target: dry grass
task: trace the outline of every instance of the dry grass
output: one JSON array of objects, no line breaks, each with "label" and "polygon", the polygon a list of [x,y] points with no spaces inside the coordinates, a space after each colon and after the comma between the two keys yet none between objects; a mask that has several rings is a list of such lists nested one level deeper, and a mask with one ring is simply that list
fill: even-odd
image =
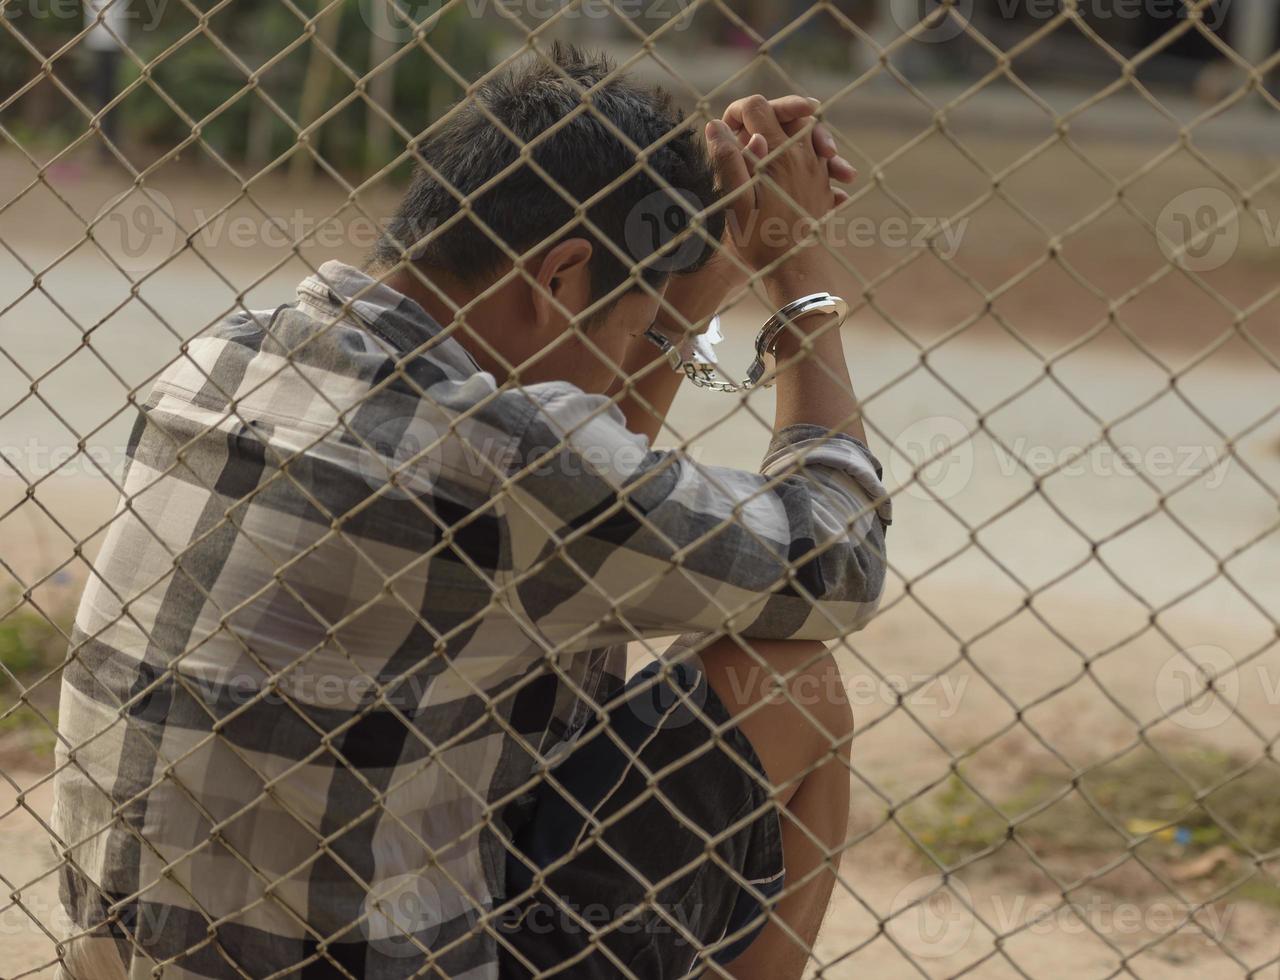
[{"label": "dry grass", "polygon": [[1251,759],[1215,750],[1168,745],[1143,746],[1074,779],[1046,770],[1027,772],[1014,790],[999,798],[981,797],[959,776],[904,809],[901,818],[930,862],[954,869],[982,863],[992,872],[1008,871],[1032,855],[1060,881],[1106,878],[1105,860],[1129,850],[1145,870],[1137,892],[1161,890],[1170,883],[1197,892],[1230,890],[1237,896],[1280,907],[1280,890],[1274,883],[1274,855],[1280,852],[1280,765],[1267,755]]}]

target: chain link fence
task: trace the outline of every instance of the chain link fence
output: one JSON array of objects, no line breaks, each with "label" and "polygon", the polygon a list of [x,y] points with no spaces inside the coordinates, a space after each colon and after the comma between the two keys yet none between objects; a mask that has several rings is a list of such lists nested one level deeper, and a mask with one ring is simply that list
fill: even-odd
[{"label": "chain link fence", "polygon": [[[719,872],[759,900],[776,942],[801,944],[809,976],[1262,976],[1280,973],[1280,794],[1277,373],[1280,221],[1276,9],[1244,0],[754,4],[572,0],[562,3],[204,2],[7,3],[0,21],[0,353],[3,357],[0,670],[0,954],[4,976],[463,976],[512,939],[506,922],[537,894],[585,945],[554,966],[522,963],[528,975],[585,975],[667,975],[615,955],[611,938],[641,923],[691,948],[691,969],[732,976],[714,954],[733,947],[734,924],[686,921],[663,897]],[[804,639],[779,660],[749,638],[756,597],[708,593],[691,545],[626,591],[607,556],[585,554],[545,500],[533,534],[592,601],[593,623],[651,685],[723,636],[745,647],[728,678],[785,721],[778,744],[823,734],[825,749],[773,784],[727,750],[734,725],[705,711],[705,688],[628,703],[654,729],[675,714],[724,771],[743,770],[810,855],[775,893],[732,862],[727,833],[656,878],[608,845],[607,829],[642,803],[676,811],[663,783],[685,760],[659,767],[623,737],[580,738],[622,717],[578,631],[524,609],[498,627],[478,615],[521,586],[510,555],[476,557],[491,510],[536,496],[524,481],[594,429],[597,417],[545,420],[559,435],[536,456],[460,480],[493,496],[436,497],[444,444],[484,439],[493,402],[441,406],[416,350],[368,385],[293,348],[279,305],[310,275],[339,291],[325,330],[386,319],[378,284],[341,294],[327,259],[359,264],[377,246],[424,141],[461,103],[521,145],[521,162],[539,170],[536,150],[474,96],[477,81],[533,59],[566,76],[552,49],[561,37],[609,50],[621,75],[668,88],[696,131],[746,94],[802,95],[861,175],[812,233],[843,270],[846,352],[894,516],[879,614],[863,632],[827,614],[800,559],[759,589],[812,599],[838,673]],[[640,889],[635,904],[599,894],[598,909],[554,895],[554,865],[501,898],[471,844],[510,833],[510,809],[556,778],[567,756],[601,742],[628,756],[640,785],[620,814],[590,824],[569,855],[596,847]],[[773,394],[684,387],[669,413],[648,404],[639,383],[579,316],[572,331],[610,371],[611,401],[653,421],[656,442],[693,471],[754,470],[770,438]],[[662,228],[674,200],[685,241],[727,248],[656,168],[663,142],[634,145],[587,99],[547,134],[584,112],[625,142],[638,163],[599,197],[643,176],[659,190],[625,225],[648,247],[612,250],[643,283],[637,250],[683,264]],[[721,379],[738,382],[771,304],[758,272],[723,305]],[[837,766],[851,809],[830,839],[786,816],[798,785]],[[262,330],[270,364],[245,379],[207,351],[217,323]],[[105,822],[70,840],[50,815],[55,781],[81,779],[75,806],[109,798]],[[676,575],[661,599],[711,636],[672,648],[636,598]],[[163,434],[130,435],[140,409],[159,417],[181,382],[204,395]],[[820,882],[834,891],[813,947],[786,903]],[[643,480],[586,528],[624,517],[663,541],[668,529],[646,515]],[[368,494],[332,494],[318,452],[348,452]],[[497,651],[525,644],[519,669],[451,660],[469,643]],[[221,570],[238,564],[258,577],[233,606],[220,603]],[[133,853],[135,873],[97,882],[91,870],[113,846]],[[342,923],[310,915],[326,893],[364,896]],[[247,929],[298,939],[246,963]],[[264,420],[310,419],[306,444],[284,445]],[[498,357],[462,311],[444,334]],[[394,634],[401,649],[373,670],[359,651]],[[230,458],[251,458],[272,477],[237,485]],[[402,746],[389,771],[359,761],[387,744]],[[864,540],[878,499],[842,523]],[[457,618],[424,616],[426,582]],[[293,660],[262,623],[292,623]],[[184,628],[155,610],[157,594],[187,610]],[[518,751],[528,764],[505,784],[500,760]],[[556,187],[601,243],[584,201]],[[705,537],[746,521],[752,496]],[[832,708],[848,704],[857,724],[834,732]],[[86,935],[108,937],[83,959],[67,958]],[[760,495],[806,471],[801,454]],[[287,760],[271,754],[284,727],[297,742]],[[462,217],[483,195],[450,189]],[[166,466],[128,465],[140,450]],[[763,167],[750,182],[781,190]]]}]

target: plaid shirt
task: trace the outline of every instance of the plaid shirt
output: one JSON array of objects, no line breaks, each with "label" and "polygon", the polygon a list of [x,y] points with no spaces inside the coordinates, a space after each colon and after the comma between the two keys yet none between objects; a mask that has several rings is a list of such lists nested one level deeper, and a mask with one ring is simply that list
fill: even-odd
[{"label": "plaid shirt", "polygon": [[[195,340],[155,383],[131,438],[122,499],[81,602],[62,690],[54,827],[63,845],[62,898],[74,936],[62,975],[95,980],[149,976],[158,964],[166,978],[290,975],[384,978],[412,975],[430,960],[448,977],[495,977],[495,918],[504,900],[504,842],[522,798],[621,682],[626,640],[731,628],[748,637],[830,639],[862,626],[882,593],[887,505],[876,462],[858,441],[807,425],[787,429],[772,442],[761,474],[697,465],[685,454],[651,450],[607,400],[561,382],[502,389],[413,301],[334,261],[300,284],[296,303],[268,313],[237,315]],[[411,914],[385,913],[370,896]]]}]

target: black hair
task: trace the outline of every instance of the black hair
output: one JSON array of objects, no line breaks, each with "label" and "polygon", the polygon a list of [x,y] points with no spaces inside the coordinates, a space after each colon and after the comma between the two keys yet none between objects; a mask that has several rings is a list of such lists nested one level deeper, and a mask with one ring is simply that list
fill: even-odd
[{"label": "black hair", "polygon": [[[370,258],[381,268],[399,263],[403,255],[469,283],[495,274],[507,257],[493,234],[517,254],[560,238],[583,237],[594,244],[590,266],[593,300],[608,295],[634,273],[656,287],[673,271],[690,272],[706,262],[725,222],[719,209],[700,221],[706,235],[690,228],[692,214],[711,205],[716,197],[714,176],[703,144],[663,90],[641,86],[620,75],[604,80],[614,68],[604,56],[589,55],[575,46],[555,43],[548,60],[534,54],[478,85],[416,149],[420,157],[439,177],[420,164],[409,189]],[[523,145],[552,130],[530,150],[536,168],[523,162],[478,195],[473,193],[517,160]],[[466,216],[443,230],[436,230],[461,209],[457,198],[444,184],[470,199],[470,207],[490,232]],[[636,164],[637,156],[604,120],[647,154],[647,167],[619,181]],[[574,219],[576,206],[611,188],[585,209],[598,234]],[[515,136],[514,142],[479,109],[481,104]],[[556,128],[575,108],[586,102],[587,108]],[[628,260],[600,240],[604,235]]]}]

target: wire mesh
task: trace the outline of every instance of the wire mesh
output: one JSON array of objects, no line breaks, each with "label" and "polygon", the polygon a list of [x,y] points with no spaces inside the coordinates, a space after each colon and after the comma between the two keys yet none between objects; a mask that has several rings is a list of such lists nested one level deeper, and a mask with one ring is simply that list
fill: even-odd
[{"label": "wire mesh", "polygon": [[[610,937],[663,929],[689,969],[732,976],[714,956],[746,931],[687,917],[667,897],[717,873],[761,903],[770,937],[811,975],[995,976],[1264,974],[1280,964],[1271,909],[1276,905],[1277,491],[1274,379],[1274,149],[1263,136],[1245,165],[1238,153],[1273,118],[1276,23],[1265,4],[1219,2],[1140,3],[1161,32],[1128,48],[1109,35],[1119,4],[821,3],[775,11],[708,0],[638,7],[616,0],[538,4],[279,2],[267,51],[230,1],[131,6],[5,4],[0,114],[7,432],[28,425],[37,434],[4,450],[7,609],[0,625],[6,796],[0,867],[13,976],[452,976],[491,966],[499,949],[536,975],[661,975],[661,967],[620,959]],[[525,411],[556,435],[533,456],[500,462],[474,445],[495,422],[499,393],[442,409],[428,373],[375,329],[368,353],[392,351],[390,372],[370,382],[312,361],[306,350],[386,312],[377,281],[342,290],[320,261],[378,244],[389,199],[455,97],[521,146],[519,162],[553,185],[537,147],[583,113],[627,145],[637,166],[590,201],[556,187],[596,239],[633,265],[585,210],[636,173],[670,189],[651,161],[663,143],[637,145],[589,100],[527,142],[475,94],[476,81],[533,58],[567,77],[551,51],[557,32],[597,41],[608,22],[619,76],[661,79],[699,128],[748,91],[802,94],[862,175],[815,230],[816,247],[840,263],[851,313],[844,331],[864,420],[897,513],[878,618],[831,613],[798,560],[752,590],[717,595],[687,571],[701,545],[732,526],[743,554],[772,547],[751,525],[751,509],[808,470],[801,452],[687,548],[646,508],[670,469],[656,468],[579,526],[558,527],[546,501],[512,548],[546,547],[522,568],[474,550],[494,501],[517,510],[540,467],[554,466],[619,403],[657,415],[655,440],[718,493],[716,464],[752,468],[772,428],[767,392],[685,393],[670,416],[644,401],[641,380],[602,347],[585,311],[571,331],[611,372],[611,397],[568,420],[530,393]],[[519,889],[497,894],[479,839],[511,845],[512,812],[541,786],[573,798],[557,767],[594,744],[623,753],[643,785],[606,817],[571,803],[590,830]],[[750,705],[735,724],[706,710],[704,687],[634,703],[701,733],[689,754],[658,768],[613,729],[634,705],[603,685],[607,644],[660,696],[666,677],[729,648],[728,675]],[[698,760],[756,783],[764,795],[732,828],[708,835],[665,792],[668,778]],[[698,855],[656,878],[607,836],[655,804],[701,841]],[[592,847],[640,890],[640,902],[589,908],[555,894],[555,873]],[[780,894],[744,877],[730,843],[760,812],[777,813],[790,865]],[[629,521],[664,547],[666,559],[625,575],[582,545],[613,520]],[[756,325],[771,309],[764,268],[724,304],[728,369],[748,360]],[[521,263],[461,307],[423,276],[454,317],[441,334],[520,374],[467,318],[512,281],[545,286]],[[772,783],[730,748],[750,717],[782,744],[822,744]],[[530,611],[521,590],[551,564],[571,578],[591,614],[577,627]],[[530,964],[513,938],[542,909],[584,944],[552,966]],[[282,277],[317,276],[337,297],[303,299],[325,328],[301,344],[275,290]],[[811,599],[810,639],[752,637],[764,596]],[[263,335],[253,376],[238,376],[208,348],[210,329],[228,318]],[[1160,86],[1161,58],[1194,40],[1214,56],[1192,103]],[[854,798],[833,837],[806,825],[798,787],[832,786],[832,766]],[[318,453],[348,451],[370,492],[355,500],[330,494]],[[668,647],[643,600],[661,591],[704,636]],[[126,81],[97,105],[76,79],[78,58],[119,60]],[[79,780],[64,804],[108,815],[73,841],[49,814],[55,783]],[[446,445],[462,442],[474,467],[459,501],[433,495]],[[374,619],[404,636],[395,658],[371,668],[360,637]],[[1090,91],[1066,97],[1047,63],[1087,51]],[[712,17],[745,53],[723,62],[684,35]],[[835,891],[816,944],[793,909],[824,884]],[[467,33],[481,23],[505,33],[506,55],[476,66]],[[73,328],[73,342],[30,347],[31,312]],[[804,56],[822,41],[858,65],[823,75]],[[865,535],[879,500],[850,515],[828,500],[849,539]],[[1148,252],[1114,257],[1103,246],[1122,220]],[[114,177],[80,186],[67,175],[92,151]],[[423,615],[430,588],[456,591],[454,621]],[[1079,313],[1067,338],[1043,331],[1046,305]],[[360,762],[374,741],[402,746],[390,772]],[[121,131],[121,118],[153,125],[150,160]],[[291,624],[287,643],[242,626],[249,615]],[[146,445],[120,438],[141,409],[157,420]],[[77,229],[37,248],[32,215]],[[120,500],[111,511],[82,506],[85,480]],[[310,436],[282,442],[268,420],[303,419]],[[1208,325],[1180,347],[1167,342],[1183,315]],[[168,401],[182,380],[207,400],[177,411]],[[112,847],[135,863],[93,880]],[[110,270],[71,283],[87,251]],[[928,190],[943,167],[966,172],[937,197]],[[300,742],[288,758],[269,749],[275,728]],[[258,465],[249,484],[227,478],[231,459]],[[56,115],[64,128],[48,143],[30,121]],[[451,189],[460,221],[483,192]],[[751,178],[800,210],[765,167]],[[1113,141],[1144,125],[1152,132],[1122,154]],[[1066,183],[1028,206],[1027,183]],[[324,912],[326,889],[363,900]],[[495,667],[518,636],[524,663]],[[879,115],[895,125],[864,135],[860,118]],[[185,631],[156,610],[189,607]],[[226,593],[226,567],[243,570],[244,588]],[[125,465],[142,449],[166,466]],[[913,322],[932,301],[936,330]],[[663,300],[633,268],[642,296]],[[521,254],[485,227],[509,260]],[[492,651],[463,664],[458,648]]]}]

